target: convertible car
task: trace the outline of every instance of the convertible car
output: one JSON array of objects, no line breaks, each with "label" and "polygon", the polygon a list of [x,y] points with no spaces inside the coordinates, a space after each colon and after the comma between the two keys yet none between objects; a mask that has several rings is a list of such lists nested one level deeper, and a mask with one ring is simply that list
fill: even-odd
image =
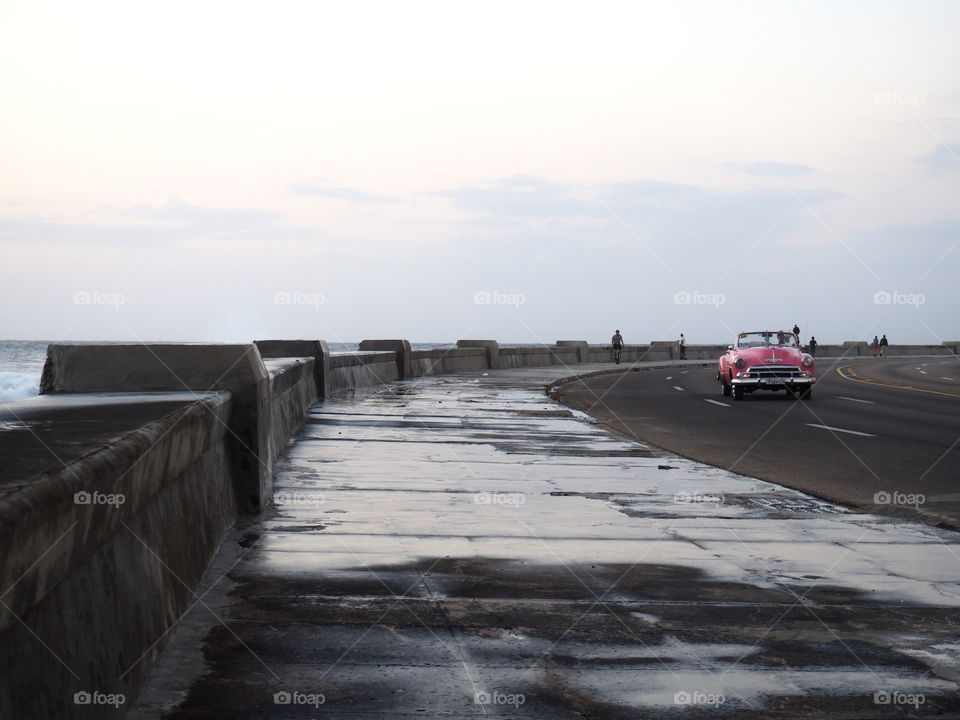
[{"label": "convertible car", "polygon": [[729,345],[727,351],[719,360],[717,378],[721,385],[723,395],[742,401],[744,394],[760,390],[786,390],[793,398],[808,399],[812,396],[812,386],[816,383],[814,360],[812,356],[801,351],[797,336],[787,331],[740,332],[734,345]]}]

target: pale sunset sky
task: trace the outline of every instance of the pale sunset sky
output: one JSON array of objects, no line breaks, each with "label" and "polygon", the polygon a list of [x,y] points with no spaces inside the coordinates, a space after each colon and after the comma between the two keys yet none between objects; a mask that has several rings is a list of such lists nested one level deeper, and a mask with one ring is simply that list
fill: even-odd
[{"label": "pale sunset sky", "polygon": [[727,342],[736,331],[801,326],[803,336],[836,343],[886,333],[893,342],[930,343],[960,339],[960,2],[440,2],[106,3],[3,2],[0,26],[0,256],[3,266],[1,339],[242,341],[291,337],[347,341],[387,336],[434,343],[479,336],[509,342],[606,341],[616,327],[637,344],[685,334],[689,342]]}]

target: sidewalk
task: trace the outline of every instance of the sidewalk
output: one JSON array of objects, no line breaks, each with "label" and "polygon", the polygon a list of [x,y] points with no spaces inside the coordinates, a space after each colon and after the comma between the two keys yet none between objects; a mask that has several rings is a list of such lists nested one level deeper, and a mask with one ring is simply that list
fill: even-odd
[{"label": "sidewalk", "polygon": [[[799,493],[651,450],[613,435],[548,399],[542,390],[566,372],[556,367],[425,378],[318,404],[278,470],[275,513],[245,529],[238,550],[226,546],[208,575],[212,589],[183,622],[132,717],[202,718],[460,718],[486,715],[529,719],[703,717],[894,717],[960,713],[957,684],[960,679],[960,535],[850,512]],[[162,711],[181,698],[179,710]]]}]

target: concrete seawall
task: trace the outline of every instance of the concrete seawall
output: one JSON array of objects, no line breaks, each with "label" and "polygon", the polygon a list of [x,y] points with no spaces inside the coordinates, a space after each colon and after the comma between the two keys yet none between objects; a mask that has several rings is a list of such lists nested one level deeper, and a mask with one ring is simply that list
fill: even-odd
[{"label": "concrete seawall", "polygon": [[[8,459],[0,487],[0,581],[0,670],[7,680],[0,695],[0,717],[63,717],[63,707],[77,707],[76,717],[118,717],[124,708],[69,703],[74,693],[119,693],[132,702],[177,620],[196,599],[192,593],[215,551],[239,516],[261,512],[272,504],[274,466],[315,402],[329,396],[414,377],[503,368],[557,366],[557,377],[575,375],[578,364],[610,361],[609,347],[564,340],[553,346],[505,347],[492,340],[460,340],[457,348],[416,350],[405,340],[366,340],[355,353],[330,353],[326,342],[315,340],[268,340],[236,345],[51,345],[39,397],[0,406],[0,449]],[[672,361],[680,356],[675,342],[655,342],[625,347],[621,362]],[[891,347],[891,354],[928,355],[956,354],[957,342],[937,346]],[[858,357],[871,354],[864,342],[820,347],[819,355]],[[720,346],[687,346],[688,360],[713,361],[726,349]]]}]

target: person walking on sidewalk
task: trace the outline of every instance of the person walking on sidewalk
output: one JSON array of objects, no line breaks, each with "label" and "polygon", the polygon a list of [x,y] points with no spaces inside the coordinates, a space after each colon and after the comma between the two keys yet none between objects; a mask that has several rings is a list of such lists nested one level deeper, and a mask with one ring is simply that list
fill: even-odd
[{"label": "person walking on sidewalk", "polygon": [[877,336],[874,337],[869,346],[875,358],[877,357],[879,346],[879,341]]},{"label": "person walking on sidewalk", "polygon": [[612,353],[615,364],[620,364],[621,352],[624,345],[624,341],[623,337],[620,333],[619,329],[617,329],[612,337]]},{"label": "person walking on sidewalk", "polygon": [[811,336],[809,343],[809,354],[814,357],[816,356],[816,352],[818,344],[814,336]]},{"label": "person walking on sidewalk", "polygon": [[885,334],[884,334],[879,342],[880,357],[882,358],[885,357],[887,352],[889,343]]},{"label": "person walking on sidewalk", "polygon": [[680,356],[681,361],[686,359],[686,345],[685,338],[682,332],[678,341]]}]

